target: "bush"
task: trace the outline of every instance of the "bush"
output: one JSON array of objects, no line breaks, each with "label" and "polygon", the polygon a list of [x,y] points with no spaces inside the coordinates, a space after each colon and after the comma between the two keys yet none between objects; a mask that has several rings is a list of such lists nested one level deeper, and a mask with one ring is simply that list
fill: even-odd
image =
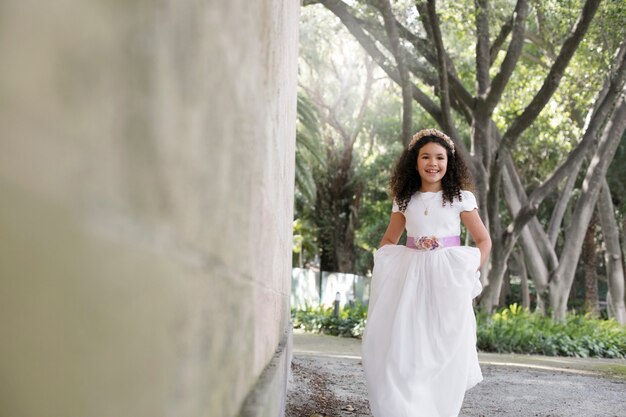
[{"label": "bush", "polygon": [[[488,352],[538,354],[553,356],[593,357],[616,358],[626,358],[626,327],[620,326],[616,321],[592,318],[588,315],[569,314],[565,323],[559,323],[548,317],[529,312],[515,303],[508,307],[490,315],[483,312],[477,312],[477,345],[479,350]],[[341,309],[339,316],[334,318],[332,308],[311,307],[301,310],[292,310],[293,327],[310,332],[358,338],[362,337],[366,321],[367,307],[362,305]]]},{"label": "bush", "polygon": [[507,352],[548,355],[553,356],[593,357],[616,358],[626,358],[626,328],[621,326],[614,320],[595,319],[588,315],[576,314],[569,314],[565,323],[559,323],[548,317],[533,313],[523,309],[515,303],[510,306],[492,315],[477,313],[477,345],[480,350],[501,353]]},{"label": "bush", "polygon": [[362,337],[365,326],[367,311],[367,307],[357,303],[354,307],[346,307],[341,309],[338,317],[333,316],[333,309],[321,307],[308,307],[303,310],[292,310],[291,316],[292,316],[293,327],[297,329],[302,329],[308,332],[312,332],[321,333],[338,336],[354,337],[358,338]]}]

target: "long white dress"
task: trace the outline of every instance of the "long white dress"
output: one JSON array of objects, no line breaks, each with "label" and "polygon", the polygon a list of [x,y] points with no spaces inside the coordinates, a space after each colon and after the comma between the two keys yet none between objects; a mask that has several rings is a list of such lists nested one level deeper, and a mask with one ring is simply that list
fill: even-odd
[{"label": "long white dress", "polygon": [[[460,236],[460,212],[477,209],[475,197],[470,191],[461,191],[462,200],[447,204],[442,208],[442,192],[413,194],[405,212],[407,235],[414,238],[435,236],[439,238],[439,247],[431,250],[424,249],[431,244],[418,244],[420,249],[399,245],[384,245],[375,255],[367,322],[363,338],[362,355],[371,409],[373,417],[457,417],[461,408],[465,392],[482,380],[476,349],[476,321],[471,301],[482,289],[477,271],[480,261],[480,252],[476,247],[442,245],[451,236]],[[400,211],[394,201],[393,211]]]}]

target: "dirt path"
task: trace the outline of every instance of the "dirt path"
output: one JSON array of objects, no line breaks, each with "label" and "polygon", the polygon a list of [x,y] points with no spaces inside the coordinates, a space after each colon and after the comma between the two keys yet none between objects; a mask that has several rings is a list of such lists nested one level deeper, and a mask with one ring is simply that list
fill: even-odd
[{"label": "dirt path", "polygon": [[[626,360],[611,360],[515,355],[481,354],[479,358],[484,378],[484,382],[467,392],[460,417],[626,417]],[[286,417],[371,417],[362,367],[360,363],[360,340],[302,333],[294,333],[294,354],[291,379],[288,391]]]}]

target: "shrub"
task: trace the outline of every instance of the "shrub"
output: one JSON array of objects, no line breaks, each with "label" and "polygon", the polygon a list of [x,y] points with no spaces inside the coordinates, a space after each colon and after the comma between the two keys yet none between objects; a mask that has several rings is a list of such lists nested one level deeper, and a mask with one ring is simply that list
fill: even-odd
[{"label": "shrub", "polygon": [[[614,320],[597,319],[587,315],[569,314],[565,323],[559,323],[548,317],[525,310],[515,303],[493,314],[477,311],[477,345],[479,350],[488,352],[538,354],[554,356],[596,357],[613,358],[626,358],[626,327],[620,325]],[[309,307],[302,310],[292,310],[293,327],[311,332],[350,337],[362,337],[366,321],[367,306],[358,304],[352,307],[342,308],[338,317],[332,316],[333,308]]]},{"label": "shrub", "polygon": [[492,315],[477,313],[477,345],[480,350],[501,353],[505,352],[582,357],[626,358],[626,328],[620,325],[614,320],[597,319],[587,315],[570,313],[564,323],[557,322],[548,317],[525,310],[516,304],[510,306]]},{"label": "shrub", "polygon": [[292,310],[292,317],[293,327],[305,330],[311,332],[321,333],[338,336],[355,337],[360,338],[363,334],[367,312],[367,306],[357,304],[353,307],[346,307],[341,309],[338,317],[333,316],[333,309],[321,307],[308,307],[303,310]]}]

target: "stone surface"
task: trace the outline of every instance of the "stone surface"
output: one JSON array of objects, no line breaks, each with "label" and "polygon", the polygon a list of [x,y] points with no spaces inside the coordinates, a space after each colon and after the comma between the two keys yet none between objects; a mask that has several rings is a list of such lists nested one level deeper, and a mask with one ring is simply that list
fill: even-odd
[{"label": "stone surface", "polygon": [[[552,417],[618,417],[626,415],[626,403],[623,396],[626,391],[626,359],[610,359],[555,357],[513,354],[478,353],[484,380],[466,393],[460,417],[527,417],[531,416]],[[356,339],[305,333],[297,330],[294,336],[294,359],[292,363],[292,380],[289,386],[286,417],[296,417],[316,415],[344,417],[371,417],[364,374],[360,356],[361,342]]]},{"label": "stone surface", "polygon": [[[0,416],[150,416],[236,416],[275,356],[282,337],[288,337],[296,104],[298,2],[274,0],[216,2],[159,1],[115,2],[64,0],[49,4],[29,0],[11,0],[0,3],[0,162],[0,327],[3,333],[0,348]],[[264,385],[276,402],[267,405],[273,414],[284,400],[285,378],[276,372],[276,380]]]}]

